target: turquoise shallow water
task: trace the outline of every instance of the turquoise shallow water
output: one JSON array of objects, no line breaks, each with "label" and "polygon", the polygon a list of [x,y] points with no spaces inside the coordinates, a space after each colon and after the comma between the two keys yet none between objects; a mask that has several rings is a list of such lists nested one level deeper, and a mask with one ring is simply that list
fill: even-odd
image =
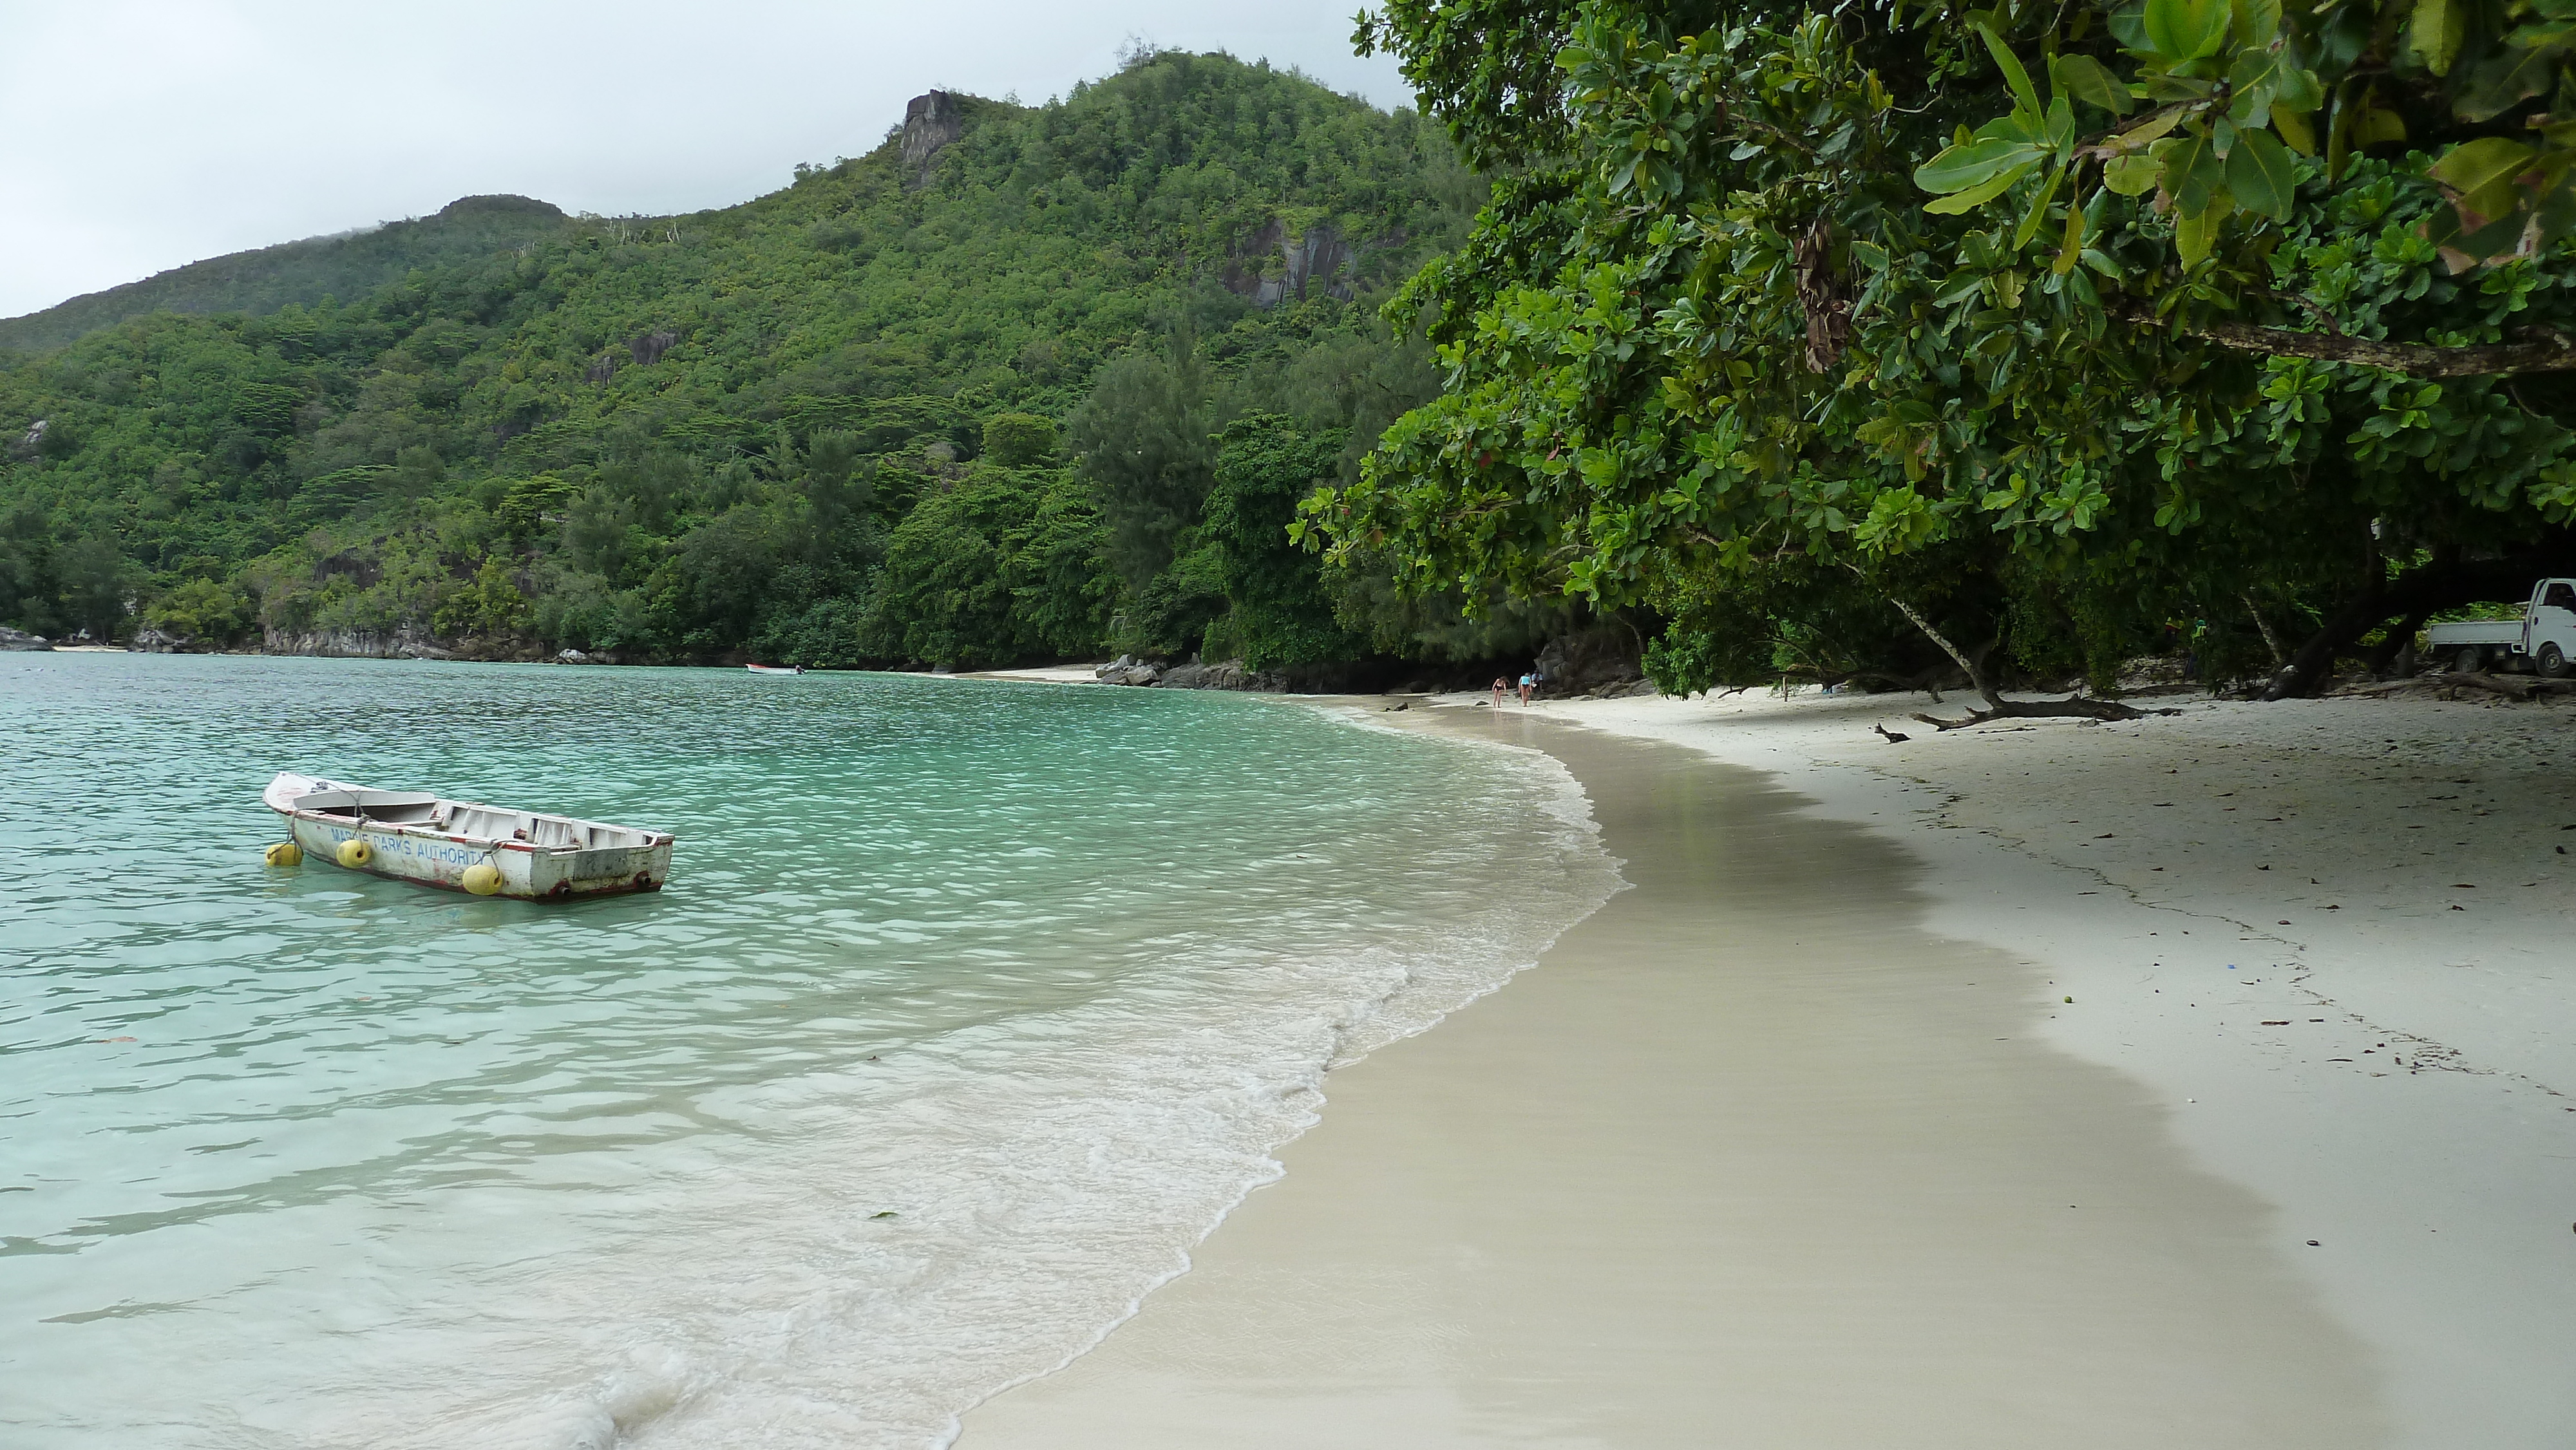
[{"label": "turquoise shallow water", "polygon": [[[1242,1193],[1276,1172],[1268,1151],[1312,1119],[1323,1069],[1494,986],[1616,886],[1561,772],[1534,758],[1369,730],[1303,706],[1224,696],[898,677],[86,655],[0,656],[0,1029],[0,1421],[12,1446],[937,1445],[976,1398],[1075,1354],[1129,1308]],[[280,873],[257,857],[280,833],[257,794],[278,768],[673,830],[681,839],[665,893],[559,907],[460,898],[311,865]]]}]

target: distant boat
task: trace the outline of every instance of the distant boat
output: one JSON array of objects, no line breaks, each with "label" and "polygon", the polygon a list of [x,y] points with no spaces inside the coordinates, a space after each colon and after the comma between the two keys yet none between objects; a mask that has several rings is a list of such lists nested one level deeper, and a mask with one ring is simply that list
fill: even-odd
[{"label": "distant boat", "polygon": [[802,666],[783,667],[762,665],[754,663],[745,665],[747,671],[757,674],[782,675],[800,675],[805,672]]},{"label": "distant boat", "polygon": [[430,792],[382,790],[280,772],[264,791],[264,802],[284,818],[296,847],[352,870],[482,895],[549,901],[660,890],[667,877],[675,836],[560,816],[448,800]]}]

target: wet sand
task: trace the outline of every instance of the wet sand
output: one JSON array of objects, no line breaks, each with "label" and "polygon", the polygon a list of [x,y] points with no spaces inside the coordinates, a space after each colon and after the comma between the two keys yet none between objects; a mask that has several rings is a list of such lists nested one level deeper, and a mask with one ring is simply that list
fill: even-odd
[{"label": "wet sand", "polygon": [[1434,1028],[1332,1074],[1322,1123],[1281,1152],[1287,1177],[1255,1194],[1200,1247],[1194,1265],[1090,1353],[969,1413],[960,1446],[1013,1447],[1781,1447],[2366,1447],[2386,1442],[2373,1352],[2331,1318],[2292,1261],[2307,1236],[2254,1195],[2193,1165],[2147,1088],[2039,1040],[2053,991],[2038,968],[1995,950],[1931,936],[1912,858],[1861,826],[1800,813],[1801,798],[1691,750],[1518,720],[1413,715],[1414,728],[1498,733],[1549,751],[1579,779],[1632,888],[1567,933],[1533,969]]}]

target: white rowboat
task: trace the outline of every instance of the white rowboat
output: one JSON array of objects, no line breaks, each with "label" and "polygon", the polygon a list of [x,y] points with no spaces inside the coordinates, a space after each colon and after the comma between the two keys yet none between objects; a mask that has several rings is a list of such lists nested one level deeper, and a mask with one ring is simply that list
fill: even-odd
[{"label": "white rowboat", "polygon": [[781,667],[756,664],[745,664],[745,669],[751,673],[769,675],[801,675],[805,671],[800,667]]},{"label": "white rowboat", "polygon": [[551,900],[660,890],[667,877],[675,836],[558,816],[448,800],[429,792],[388,791],[280,772],[264,791],[264,802],[283,817],[295,844],[304,851],[369,874],[485,895]]}]

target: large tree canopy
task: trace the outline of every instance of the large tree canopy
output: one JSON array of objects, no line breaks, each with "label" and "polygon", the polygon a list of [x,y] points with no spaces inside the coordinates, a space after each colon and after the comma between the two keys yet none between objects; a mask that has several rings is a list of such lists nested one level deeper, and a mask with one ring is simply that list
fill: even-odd
[{"label": "large tree canopy", "polygon": [[1397,422],[1353,482],[1304,505],[1309,539],[1395,561],[1405,586],[1424,593],[1506,580],[1515,591],[1657,607],[1685,635],[1726,600],[1831,578],[1903,612],[1966,665],[2004,634],[2024,660],[2073,637],[2095,666],[2164,621],[2306,622],[2273,690],[2313,689],[2341,648],[2454,604],[2519,594],[2576,515],[2576,307],[2568,232],[2576,221],[2576,7],[2564,2],[2155,0],[1981,9],[1915,0],[1737,6],[1400,0],[1362,23],[1360,43],[1396,53],[1433,113],[1500,183],[1465,250],[1426,269],[1394,306],[1427,319],[1448,374],[1443,397]]}]

